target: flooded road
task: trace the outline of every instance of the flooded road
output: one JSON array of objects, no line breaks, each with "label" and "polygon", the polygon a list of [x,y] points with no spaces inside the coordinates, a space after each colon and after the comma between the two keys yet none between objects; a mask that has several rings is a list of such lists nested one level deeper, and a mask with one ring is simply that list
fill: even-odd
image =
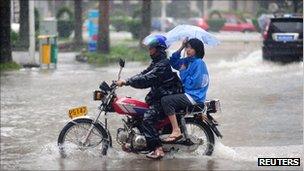
[{"label": "flooded road", "polygon": [[[83,154],[62,159],[59,155],[57,145],[57,139],[60,131],[68,120],[67,109],[87,104],[89,111],[89,116],[96,116],[98,103],[92,100],[92,92],[98,89],[99,84],[102,80],[109,82],[115,79],[118,71],[118,65],[113,65],[106,67],[96,67],[91,65],[75,62],[73,53],[61,53],[59,57],[58,68],[54,70],[24,69],[16,71],[1,73],[1,170],[13,169],[42,170],[50,169],[55,170],[173,170],[271,170],[303,170],[303,63],[297,63],[286,65],[279,65],[263,61],[259,44],[236,44],[224,44],[219,47],[206,49],[206,62],[209,70],[211,82],[208,94],[209,99],[216,98],[221,100],[222,106],[222,111],[219,115],[220,130],[224,136],[223,139],[216,139],[215,151],[212,157],[183,154],[168,155],[161,161],[152,161],[141,155],[130,154],[122,152],[114,140],[114,149],[109,150],[109,157],[101,158],[96,154]],[[257,157],[301,157],[301,167],[257,167]],[[148,64],[127,61],[121,77],[126,78],[135,74],[144,69]],[[147,90],[138,90],[128,87],[123,87],[116,92],[122,96],[130,96],[143,100]],[[111,137],[115,137],[116,129],[121,127],[120,116],[109,113]]]}]

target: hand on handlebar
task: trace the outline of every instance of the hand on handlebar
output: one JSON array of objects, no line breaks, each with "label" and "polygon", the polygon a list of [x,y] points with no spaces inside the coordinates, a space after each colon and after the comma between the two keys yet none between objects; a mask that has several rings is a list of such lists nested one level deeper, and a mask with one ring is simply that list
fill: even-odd
[{"label": "hand on handlebar", "polygon": [[126,81],[124,80],[119,80],[115,82],[116,85],[120,87],[121,87],[126,84]]}]

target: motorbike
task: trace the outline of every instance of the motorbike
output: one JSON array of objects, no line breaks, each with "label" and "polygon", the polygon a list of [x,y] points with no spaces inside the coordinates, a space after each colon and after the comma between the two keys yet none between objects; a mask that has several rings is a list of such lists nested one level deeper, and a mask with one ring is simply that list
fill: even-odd
[{"label": "motorbike", "polygon": [[[70,149],[84,151],[91,149],[98,150],[101,156],[106,156],[109,148],[113,147],[112,137],[109,130],[108,115],[113,112],[122,116],[122,127],[117,129],[116,136],[116,140],[125,152],[125,147],[128,147],[128,152],[140,154],[147,154],[149,151],[145,137],[140,128],[143,121],[144,114],[149,108],[148,104],[139,100],[129,97],[120,97],[115,93],[118,87],[113,80],[111,86],[104,81],[99,85],[99,90],[95,90],[93,99],[100,102],[98,115],[94,118],[87,117],[88,110],[86,106],[77,107],[69,110],[68,114],[71,120],[66,123],[59,135],[57,144],[62,157],[66,157],[72,150]],[[217,129],[218,123],[212,116],[220,111],[220,101],[216,99],[208,100],[201,104],[190,106],[185,109],[180,111],[176,114],[183,138],[173,143],[163,143],[163,147],[166,152],[174,151],[197,152],[204,155],[211,155],[213,151],[214,147],[215,136],[222,138],[222,133]],[[164,117],[155,124],[155,127],[158,131],[161,138],[168,136],[171,132],[172,128],[168,117]],[[119,80],[121,72],[125,64],[124,60],[120,59],[119,63],[120,69],[118,75]],[[102,114],[104,115],[104,122],[99,119]]]}]

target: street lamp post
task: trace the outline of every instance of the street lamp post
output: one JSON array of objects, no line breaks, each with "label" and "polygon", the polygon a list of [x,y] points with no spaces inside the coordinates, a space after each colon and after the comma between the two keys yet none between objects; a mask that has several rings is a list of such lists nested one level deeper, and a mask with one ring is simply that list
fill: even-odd
[{"label": "street lamp post", "polygon": [[166,2],[167,1],[163,0],[161,2],[162,5],[161,10],[161,31],[164,32],[165,32],[165,28],[166,20],[165,22],[166,18]]},{"label": "street lamp post", "polygon": [[35,26],[34,9],[34,2],[35,1],[31,0],[29,2],[29,40],[30,44],[29,49],[29,54],[31,61],[31,62],[34,66],[35,62]]}]

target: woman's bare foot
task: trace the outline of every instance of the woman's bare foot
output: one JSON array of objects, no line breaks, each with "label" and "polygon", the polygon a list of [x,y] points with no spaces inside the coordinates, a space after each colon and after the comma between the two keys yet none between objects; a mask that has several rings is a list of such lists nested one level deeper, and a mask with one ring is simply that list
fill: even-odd
[{"label": "woman's bare foot", "polygon": [[171,134],[170,133],[169,137],[177,137],[181,135],[181,133],[180,129],[176,129],[178,130],[173,130]]},{"label": "woman's bare foot", "polygon": [[182,137],[182,135],[180,129],[176,130],[173,130],[171,134],[165,139],[164,140],[163,142],[168,142],[166,143],[171,142],[169,143],[174,142],[175,142],[181,139]]}]

